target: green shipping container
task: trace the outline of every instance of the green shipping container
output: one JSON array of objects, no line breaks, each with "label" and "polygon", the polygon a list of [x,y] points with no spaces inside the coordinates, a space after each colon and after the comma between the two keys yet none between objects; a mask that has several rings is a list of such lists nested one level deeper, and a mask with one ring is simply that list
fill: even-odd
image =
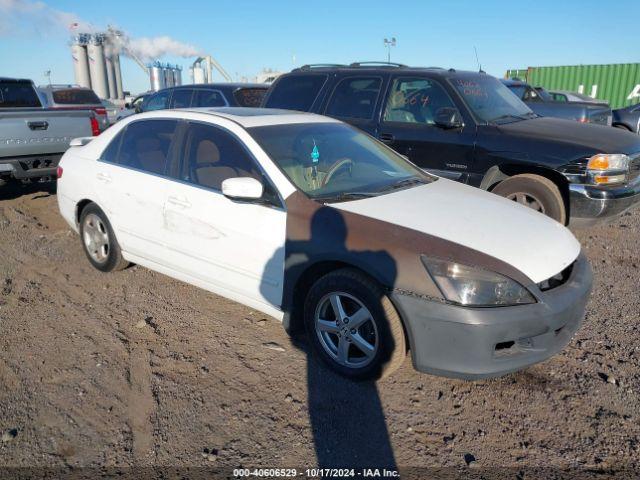
[{"label": "green shipping container", "polygon": [[584,93],[595,98],[607,100],[613,109],[640,103],[640,63],[631,63],[627,64],[582,65],[572,66],[530,67],[525,70],[521,69],[507,70],[506,78],[518,77],[535,87],[541,86],[548,90],[565,90]]}]

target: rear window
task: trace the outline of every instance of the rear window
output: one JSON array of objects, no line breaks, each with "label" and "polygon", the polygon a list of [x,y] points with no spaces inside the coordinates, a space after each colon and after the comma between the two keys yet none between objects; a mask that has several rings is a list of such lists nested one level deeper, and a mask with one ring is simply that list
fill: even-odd
[{"label": "rear window", "polygon": [[268,89],[266,88],[240,88],[234,92],[234,97],[239,106],[246,107],[260,107],[263,99]]},{"label": "rear window", "polygon": [[290,75],[282,78],[278,80],[266,101],[265,107],[270,108],[278,108],[304,111],[308,111],[311,107],[327,79],[327,75]]},{"label": "rear window", "polygon": [[42,106],[40,101],[31,83],[29,82],[7,82],[0,81],[0,108],[37,108]]},{"label": "rear window", "polygon": [[101,104],[100,100],[92,90],[84,89],[64,89],[62,90],[56,90],[52,92],[52,96],[54,103],[59,104],[72,105],[91,104],[89,105]]}]

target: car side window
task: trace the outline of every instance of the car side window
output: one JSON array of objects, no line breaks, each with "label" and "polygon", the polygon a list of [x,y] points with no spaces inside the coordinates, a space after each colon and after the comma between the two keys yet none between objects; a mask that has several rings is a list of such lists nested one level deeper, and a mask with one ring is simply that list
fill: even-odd
[{"label": "car side window", "polygon": [[525,102],[541,102],[542,100],[539,93],[535,91],[536,90],[530,87],[527,87],[524,93],[522,100]]},{"label": "car side window", "polygon": [[174,89],[170,104],[170,108],[174,109],[179,108],[186,108],[190,107],[193,90],[188,88]]},{"label": "car side window", "polygon": [[227,104],[225,100],[220,91],[216,90],[196,89],[192,107],[217,107],[226,106]]},{"label": "car side window", "polygon": [[283,77],[273,86],[271,92],[266,100],[265,107],[270,108],[279,108],[302,111],[307,111],[312,107],[315,100],[325,83],[328,77],[327,75],[293,75]]},{"label": "car side window", "polygon": [[100,156],[100,160],[111,163],[116,163],[117,161],[119,148],[122,141],[124,130],[117,134],[103,151],[102,155]]},{"label": "car side window", "polygon": [[156,94],[149,98],[149,100],[146,105],[143,105],[143,111],[151,111],[163,109],[167,108],[168,101],[170,92],[165,90],[164,92],[160,92]]},{"label": "car side window", "polygon": [[325,115],[344,118],[372,119],[382,83],[381,77],[349,77],[341,80],[336,86],[325,111]]},{"label": "car side window", "polygon": [[117,159],[118,164],[158,175],[166,175],[167,166],[170,148],[176,133],[178,122],[174,120],[158,120],[154,119],[133,122],[127,126],[124,132]]},{"label": "car side window", "polygon": [[180,172],[181,180],[214,190],[221,190],[222,182],[228,178],[241,177],[251,177],[263,181],[262,175],[254,160],[240,142],[233,136],[225,130],[210,125],[191,123],[188,128],[184,146],[181,150],[183,154]]},{"label": "car side window", "polygon": [[456,108],[454,103],[441,85],[435,81],[424,78],[396,78],[388,96],[383,118],[383,122],[414,123],[428,125],[434,125],[437,111],[443,107]]}]

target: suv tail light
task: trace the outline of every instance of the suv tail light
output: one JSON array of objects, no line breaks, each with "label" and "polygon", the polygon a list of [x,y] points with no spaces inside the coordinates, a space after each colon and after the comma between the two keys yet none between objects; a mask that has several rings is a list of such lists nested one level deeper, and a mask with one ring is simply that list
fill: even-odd
[{"label": "suv tail light", "polygon": [[100,107],[96,108],[94,108],[95,113],[99,115],[106,115],[107,113],[106,108]]},{"label": "suv tail light", "polygon": [[61,166],[57,166],[56,173],[56,178],[58,179],[62,177],[63,173],[63,168]]},{"label": "suv tail light", "polygon": [[101,133],[100,130],[99,124],[96,118],[95,117],[91,117],[90,120],[91,124],[92,136],[97,136]]}]

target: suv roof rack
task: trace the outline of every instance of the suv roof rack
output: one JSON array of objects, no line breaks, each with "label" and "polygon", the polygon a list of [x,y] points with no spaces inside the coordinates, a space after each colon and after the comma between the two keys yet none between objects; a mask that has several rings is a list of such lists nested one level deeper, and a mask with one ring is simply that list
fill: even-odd
[{"label": "suv roof rack", "polygon": [[365,61],[363,62],[355,62],[350,64],[349,66],[352,67],[378,66],[394,67],[395,68],[407,67],[407,65],[402,64],[398,63],[381,61]]},{"label": "suv roof rack", "polygon": [[348,65],[342,64],[321,63],[319,64],[306,64],[294,69],[294,71],[297,70],[309,70],[315,68],[332,68],[345,67]]}]

